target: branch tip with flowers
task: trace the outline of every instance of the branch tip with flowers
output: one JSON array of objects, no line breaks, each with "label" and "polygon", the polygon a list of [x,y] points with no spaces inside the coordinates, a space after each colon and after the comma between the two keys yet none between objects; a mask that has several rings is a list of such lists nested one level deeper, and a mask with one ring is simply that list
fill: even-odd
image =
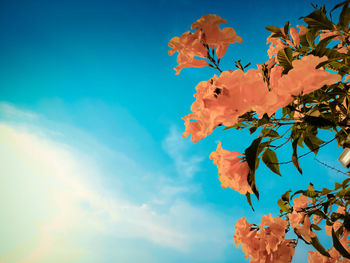
[{"label": "branch tip with flowers", "polygon": [[[185,122],[185,131],[183,137],[191,136],[192,142],[197,142],[208,136],[219,126],[225,126],[224,130],[235,129],[248,129],[251,135],[258,134],[243,153],[224,149],[219,141],[216,151],[210,154],[210,158],[217,167],[222,188],[230,188],[246,196],[248,203],[253,208],[251,197],[253,193],[259,200],[259,193],[255,178],[260,160],[274,173],[282,177],[279,165],[293,163],[297,170],[302,174],[299,159],[311,153],[315,154],[315,160],[326,167],[348,176],[348,174],[320,161],[316,157],[320,149],[334,141],[341,147],[350,149],[350,135],[349,92],[350,52],[350,0],[337,4],[328,15],[325,7],[313,6],[313,12],[302,18],[305,24],[292,27],[288,21],[283,27],[267,26],[266,28],[271,34],[267,39],[269,59],[255,68],[248,68],[251,64],[242,65],[241,60],[234,61],[235,70],[223,70],[219,65],[229,45],[237,42],[242,44],[242,39],[231,27],[219,28],[220,23],[226,25],[227,21],[216,15],[205,15],[192,24],[191,28],[195,32],[187,31],[179,37],[172,38],[169,43],[169,56],[178,51],[176,73],[187,67],[200,67],[209,66],[220,73],[196,86],[195,100],[191,107],[191,113],[183,118]],[[309,252],[308,262],[350,262],[350,248],[348,239],[350,231],[350,213],[349,209],[350,195],[350,178],[346,178],[340,183],[335,183],[334,189],[315,190],[311,182],[306,190],[286,191],[277,202],[281,214],[273,218],[271,214],[262,217],[259,225],[248,223],[245,217],[239,219],[235,227],[236,231],[233,238],[237,247],[241,245],[246,257],[250,257],[250,262],[292,262],[295,247],[300,240],[316,249]],[[290,142],[292,149],[290,161],[278,162],[277,150]],[[334,244],[328,249],[322,245],[316,234],[324,228]],[[317,136],[320,129],[332,132],[333,139],[325,141]],[[331,14],[336,9],[341,10],[337,23],[333,22]],[[309,152],[298,155],[298,148],[308,147]],[[286,233],[293,230],[295,239],[286,239]]]}]

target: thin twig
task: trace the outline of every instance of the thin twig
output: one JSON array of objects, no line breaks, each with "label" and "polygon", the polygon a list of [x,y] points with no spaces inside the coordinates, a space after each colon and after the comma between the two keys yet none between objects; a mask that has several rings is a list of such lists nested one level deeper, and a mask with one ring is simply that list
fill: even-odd
[{"label": "thin twig", "polygon": [[[315,150],[320,149],[320,148],[325,146],[335,140],[335,138],[333,138],[333,139],[313,149],[308,152],[301,155],[297,157],[299,159],[308,155],[309,154],[314,152]],[[292,161],[284,161],[286,162],[270,163],[271,164],[276,164],[280,165],[292,163]]]},{"label": "thin twig", "polygon": [[328,168],[337,172],[338,173],[340,173],[348,176],[349,174],[340,170],[325,163],[319,160],[315,157],[314,159],[319,163],[324,166]]}]

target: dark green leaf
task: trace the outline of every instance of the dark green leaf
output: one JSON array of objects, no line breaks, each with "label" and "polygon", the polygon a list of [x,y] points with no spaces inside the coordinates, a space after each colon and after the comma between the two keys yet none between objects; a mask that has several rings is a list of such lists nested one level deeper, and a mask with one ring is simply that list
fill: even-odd
[{"label": "dark green leaf", "polygon": [[248,204],[249,204],[253,211],[255,211],[252,204],[251,199],[251,194],[250,193],[246,193],[246,196]]},{"label": "dark green leaf", "polygon": [[347,31],[348,27],[349,29],[350,13],[350,8],[348,6],[349,1],[347,4],[346,3],[342,9],[341,13],[339,17],[339,25],[343,30]]},{"label": "dark green leaf", "polygon": [[304,138],[304,142],[307,147],[317,155],[319,148],[320,145],[324,143],[325,142],[317,137],[318,136],[312,135],[308,135],[308,136]]},{"label": "dark green leaf", "polygon": [[293,151],[292,157],[292,161],[295,167],[296,167],[300,174],[302,174],[302,171],[299,164],[297,153],[298,139],[300,138],[296,138],[292,143]]},{"label": "dark green leaf", "polygon": [[344,257],[350,259],[350,254],[343,246],[339,240],[335,232],[334,231],[333,227],[332,229],[332,235],[333,245],[336,250]]},{"label": "dark green leaf", "polygon": [[281,32],[280,28],[279,28],[275,26],[268,26],[266,27],[265,28],[265,29],[273,33],[281,33]]},{"label": "dark green leaf", "polygon": [[251,135],[252,134],[257,130],[257,127],[251,127],[249,130]]},{"label": "dark green leaf", "polygon": [[322,230],[319,226],[315,224],[311,224],[311,228],[318,231]]},{"label": "dark green leaf", "polygon": [[323,188],[321,192],[322,195],[325,195],[331,192],[332,192],[332,190],[325,188]]},{"label": "dark green leaf", "polygon": [[285,201],[289,201],[290,195],[291,190],[288,190],[288,191],[284,193],[281,197],[282,200]]},{"label": "dark green leaf", "polygon": [[318,128],[331,128],[335,126],[334,122],[330,120],[320,116],[316,117],[317,116],[310,116],[308,115],[304,117],[304,121],[308,124],[309,124]]},{"label": "dark green leaf", "polygon": [[307,43],[308,43],[310,47],[315,47],[315,43],[314,42],[318,31],[317,31],[313,29],[309,29],[306,33],[305,37],[306,36]]},{"label": "dark green leaf", "polygon": [[277,203],[280,208],[283,212],[288,212],[289,210],[289,206],[288,208],[287,202],[284,201],[280,199]]},{"label": "dark green leaf", "polygon": [[277,57],[278,62],[284,69],[284,73],[286,73],[291,69],[293,68],[292,63],[293,57],[293,53],[291,49],[292,48],[286,47],[278,52]]},{"label": "dark green leaf", "polygon": [[248,176],[248,182],[257,198],[258,199],[259,199],[259,195],[258,190],[256,186],[255,179],[255,171],[257,167],[258,160],[257,159],[258,155],[258,151],[260,143],[261,143],[262,137],[258,137],[260,138],[255,139],[252,143],[245,151],[245,156],[250,170]]},{"label": "dark green leaf", "polygon": [[260,145],[262,138],[263,137],[258,137],[260,138],[255,139],[251,144],[245,151],[245,154],[246,160],[250,169],[250,171],[254,173],[255,172],[257,155],[259,145]]},{"label": "dark green leaf", "polygon": [[287,21],[284,27],[284,31],[285,35],[288,35],[289,28],[290,24],[289,21]]},{"label": "dark green leaf", "polygon": [[278,159],[276,154],[273,150],[269,149],[266,149],[263,154],[262,157],[262,159],[266,166],[273,172],[281,176],[281,174],[279,168]]},{"label": "dark green leaf", "polygon": [[350,0],[347,0],[343,2],[336,5],[331,11],[331,12],[340,7],[341,6],[345,5],[350,4]]},{"label": "dark green leaf", "polygon": [[250,171],[248,175],[247,182],[248,180],[248,183],[252,189],[253,192],[259,201],[259,193],[256,185],[255,178],[255,173],[253,173]]},{"label": "dark green leaf", "polygon": [[326,48],[330,41],[338,35],[332,35],[334,36],[330,36],[320,41],[317,45],[314,51],[314,55],[321,57],[323,57],[327,53],[329,52],[327,48]]},{"label": "dark green leaf", "polygon": [[350,214],[346,213],[344,219],[344,223],[343,223],[345,228],[349,231],[350,231]]},{"label": "dark green leaf", "polygon": [[325,29],[332,30],[333,28],[333,23],[327,18],[325,13],[320,10],[316,10],[309,15],[305,17],[303,17],[304,21],[308,24],[309,28],[318,29]]},{"label": "dark green leaf", "polygon": [[264,137],[269,137],[273,138],[280,137],[280,136],[275,130],[267,128],[263,128],[261,132]]},{"label": "dark green leaf", "polygon": [[331,257],[330,255],[323,246],[322,246],[317,237],[313,237],[315,238],[311,238],[311,243],[314,248],[321,254],[327,257]]}]

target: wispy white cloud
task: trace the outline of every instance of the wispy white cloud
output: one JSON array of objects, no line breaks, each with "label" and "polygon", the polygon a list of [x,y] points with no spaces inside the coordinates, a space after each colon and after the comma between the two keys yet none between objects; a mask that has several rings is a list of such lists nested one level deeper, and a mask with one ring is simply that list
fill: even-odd
[{"label": "wispy white cloud", "polygon": [[[5,245],[0,248],[0,262],[8,263],[17,262],[78,262],[87,256],[99,258],[99,250],[88,244],[96,238],[115,237],[119,240],[114,246],[119,246],[123,239],[141,239],[161,247],[167,247],[181,254],[203,259],[215,261],[219,259],[228,243],[227,236],[227,223],[220,214],[205,207],[192,204],[182,196],[182,192],[188,192],[190,186],[175,184],[170,177],[137,166],[137,162],[120,152],[95,144],[90,147],[94,154],[81,151],[65,141],[53,139],[48,127],[42,127],[37,123],[34,127],[29,121],[33,119],[41,119],[39,115],[20,110],[13,106],[1,104],[2,114],[15,114],[19,121],[10,123],[4,122],[0,124],[0,186],[1,195],[0,202],[3,214],[3,223],[0,227],[0,243]],[[173,128],[164,143],[164,147],[173,158],[179,173],[185,170],[185,177],[191,177],[198,170],[199,158],[195,157],[185,161],[185,157],[180,152],[186,148],[177,139],[178,132]],[[103,153],[106,158],[117,158],[122,161],[116,166],[105,167],[105,163],[100,163],[92,157]],[[145,189],[144,202],[135,202],[130,195],[134,186]],[[128,181],[128,177],[142,173],[147,175],[145,181]],[[124,253],[134,254],[133,247]],[[114,176],[107,178],[106,173]],[[118,255],[114,255],[116,260],[118,261]]]},{"label": "wispy white cloud", "polygon": [[178,174],[183,177],[187,178],[192,178],[200,169],[199,165],[203,159],[203,157],[197,156],[190,156],[186,155],[186,151],[188,148],[187,141],[183,139],[179,130],[176,126],[171,126],[168,136],[164,139],[163,144],[164,149],[174,161],[176,168]]}]

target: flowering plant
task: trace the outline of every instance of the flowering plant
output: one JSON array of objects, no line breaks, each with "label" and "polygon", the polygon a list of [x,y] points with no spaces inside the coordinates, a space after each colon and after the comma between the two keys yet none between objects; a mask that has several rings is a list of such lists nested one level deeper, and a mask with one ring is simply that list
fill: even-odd
[{"label": "flowering plant", "polygon": [[[192,113],[184,117],[185,127],[184,137],[191,135],[191,141],[196,142],[211,134],[219,126],[225,126],[224,130],[231,129],[249,129],[250,134],[259,134],[243,153],[223,149],[220,143],[210,157],[217,166],[222,187],[229,187],[245,196],[253,210],[251,195],[254,194],[259,200],[259,193],[255,179],[260,160],[273,172],[281,176],[276,150],[290,142],[292,146],[291,162],[301,174],[299,159],[309,153],[317,154],[320,148],[334,140],[343,148],[350,147],[350,116],[349,111],[350,33],[349,29],[350,15],[349,0],[335,6],[332,10],[341,9],[338,22],[334,23],[324,7],[314,6],[314,11],[303,18],[306,25],[297,25],[295,29],[287,22],[284,27],[267,26],[266,29],[272,33],[267,39],[269,60],[257,67],[248,69],[250,63],[244,66],[236,60],[236,70],[221,70],[220,61],[230,44],[242,42],[242,38],[237,35],[234,29],[227,27],[222,29],[218,26],[228,22],[217,15],[205,15],[191,25],[195,32],[187,31],[179,37],[172,38],[169,43],[169,56],[178,51],[176,75],[185,67],[201,67],[208,66],[218,70],[219,74],[199,83],[196,88],[195,101],[191,107]],[[280,217],[263,216],[259,225],[248,223],[244,217],[239,219],[235,227],[234,241],[237,247],[241,245],[246,257],[250,257],[252,262],[291,262],[294,252],[294,248],[300,240],[314,247],[317,251],[309,252],[309,262],[350,262],[350,248],[348,239],[350,228],[350,178],[346,178],[343,182],[335,184],[334,189],[315,190],[311,183],[306,190],[299,190],[293,193],[289,189],[278,201]],[[317,232],[323,229],[319,226],[322,221],[326,223],[325,232],[332,237],[333,245],[330,249],[325,249],[318,239]],[[319,128],[333,132],[333,139],[326,142],[318,137]],[[285,233],[293,228],[296,239],[285,239]],[[298,155],[298,148],[305,146],[311,151],[303,155]]]}]

